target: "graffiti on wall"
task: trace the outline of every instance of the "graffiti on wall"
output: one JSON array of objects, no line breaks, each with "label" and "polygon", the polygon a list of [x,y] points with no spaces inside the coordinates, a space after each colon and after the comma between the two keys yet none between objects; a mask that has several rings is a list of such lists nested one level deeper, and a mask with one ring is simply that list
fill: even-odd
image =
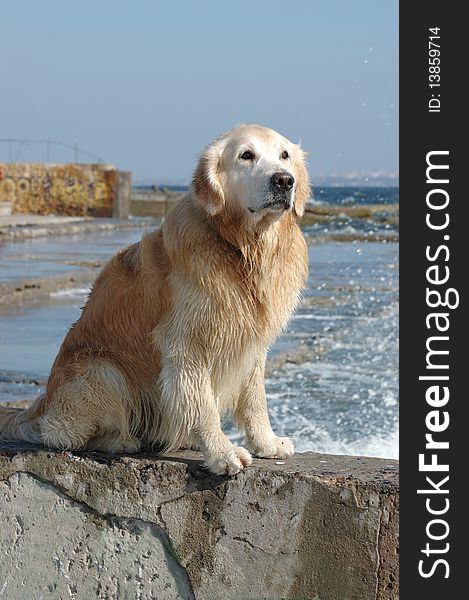
[{"label": "graffiti on wall", "polygon": [[73,164],[57,165],[14,163],[0,164],[0,202],[13,202],[13,212],[19,213],[76,215],[85,215],[89,214],[106,215],[112,214],[112,208],[114,200],[117,180],[117,168],[107,165],[81,165]]}]

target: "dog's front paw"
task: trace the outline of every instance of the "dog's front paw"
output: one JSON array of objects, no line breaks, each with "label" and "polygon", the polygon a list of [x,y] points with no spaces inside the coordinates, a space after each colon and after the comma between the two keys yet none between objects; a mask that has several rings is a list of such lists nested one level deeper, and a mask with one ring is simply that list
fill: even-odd
[{"label": "dog's front paw", "polygon": [[281,459],[286,458],[294,454],[294,447],[292,442],[289,438],[283,437],[279,437],[275,436],[261,441],[257,440],[256,443],[251,444],[254,451],[255,455],[261,458],[277,458]]},{"label": "dog's front paw", "polygon": [[219,454],[206,457],[206,467],[213,473],[220,475],[234,475],[246,467],[252,465],[252,458],[250,453],[246,449],[241,447],[231,446],[224,452]]}]

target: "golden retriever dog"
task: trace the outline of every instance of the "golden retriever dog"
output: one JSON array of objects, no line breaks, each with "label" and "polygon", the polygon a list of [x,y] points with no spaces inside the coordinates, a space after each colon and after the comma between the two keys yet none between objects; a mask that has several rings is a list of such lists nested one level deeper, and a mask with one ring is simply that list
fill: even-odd
[{"label": "golden retriever dog", "polygon": [[302,149],[273,130],[255,125],[242,125],[222,135],[205,149],[196,168],[190,192],[166,215],[160,229],[143,236],[141,241],[119,252],[107,264],[97,278],[79,320],[69,330],[52,367],[45,393],[27,410],[0,408],[0,431],[3,439],[36,442],[51,448],[126,453],[157,446],[168,451],[190,447],[201,451],[208,468],[214,473],[233,475],[252,463],[249,450],[234,445],[221,430],[220,417],[230,412],[237,426],[244,432],[248,449],[258,457],[285,458],[294,453],[291,440],[274,435],[268,417],[264,377],[267,348],[285,326],[296,304],[307,274],[307,246],[296,220],[303,214],[310,187]]}]

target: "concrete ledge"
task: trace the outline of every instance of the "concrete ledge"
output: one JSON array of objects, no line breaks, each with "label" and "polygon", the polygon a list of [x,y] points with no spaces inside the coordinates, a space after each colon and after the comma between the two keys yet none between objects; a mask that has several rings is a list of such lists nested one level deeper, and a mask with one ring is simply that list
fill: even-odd
[{"label": "concrete ledge", "polygon": [[391,460],[301,453],[285,461],[255,460],[252,467],[232,478],[210,475],[203,467],[198,453],[185,452],[163,457],[158,455],[110,456],[94,453],[52,452],[29,445],[3,445],[0,450],[0,598],[14,600],[27,598],[118,599],[237,599],[394,600],[398,598],[398,462]]}]

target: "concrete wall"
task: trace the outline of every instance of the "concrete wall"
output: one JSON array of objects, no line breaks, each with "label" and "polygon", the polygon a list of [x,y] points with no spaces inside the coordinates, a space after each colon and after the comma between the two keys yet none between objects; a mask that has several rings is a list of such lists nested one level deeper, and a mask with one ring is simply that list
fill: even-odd
[{"label": "concrete wall", "polygon": [[14,163],[0,164],[0,202],[13,202],[13,213],[51,214],[51,213],[63,215],[128,216],[130,197],[130,173],[123,173],[122,177],[113,165],[93,164],[65,164],[61,165]]},{"label": "concrete wall", "polygon": [[9,445],[0,450],[0,598],[11,600],[30,598],[110,599],[221,599],[252,600],[268,599],[363,600],[396,600],[398,596],[397,568],[398,470],[397,461],[301,453],[285,461],[254,460],[254,465],[234,478],[212,476],[203,469],[196,453],[179,453],[166,458],[154,455],[112,457],[95,453],[81,454],[61,453]]},{"label": "concrete wall", "polygon": [[117,181],[115,197],[113,205],[113,209],[112,216],[118,218],[128,218],[130,213],[131,187],[131,172],[118,171],[117,176]]}]

